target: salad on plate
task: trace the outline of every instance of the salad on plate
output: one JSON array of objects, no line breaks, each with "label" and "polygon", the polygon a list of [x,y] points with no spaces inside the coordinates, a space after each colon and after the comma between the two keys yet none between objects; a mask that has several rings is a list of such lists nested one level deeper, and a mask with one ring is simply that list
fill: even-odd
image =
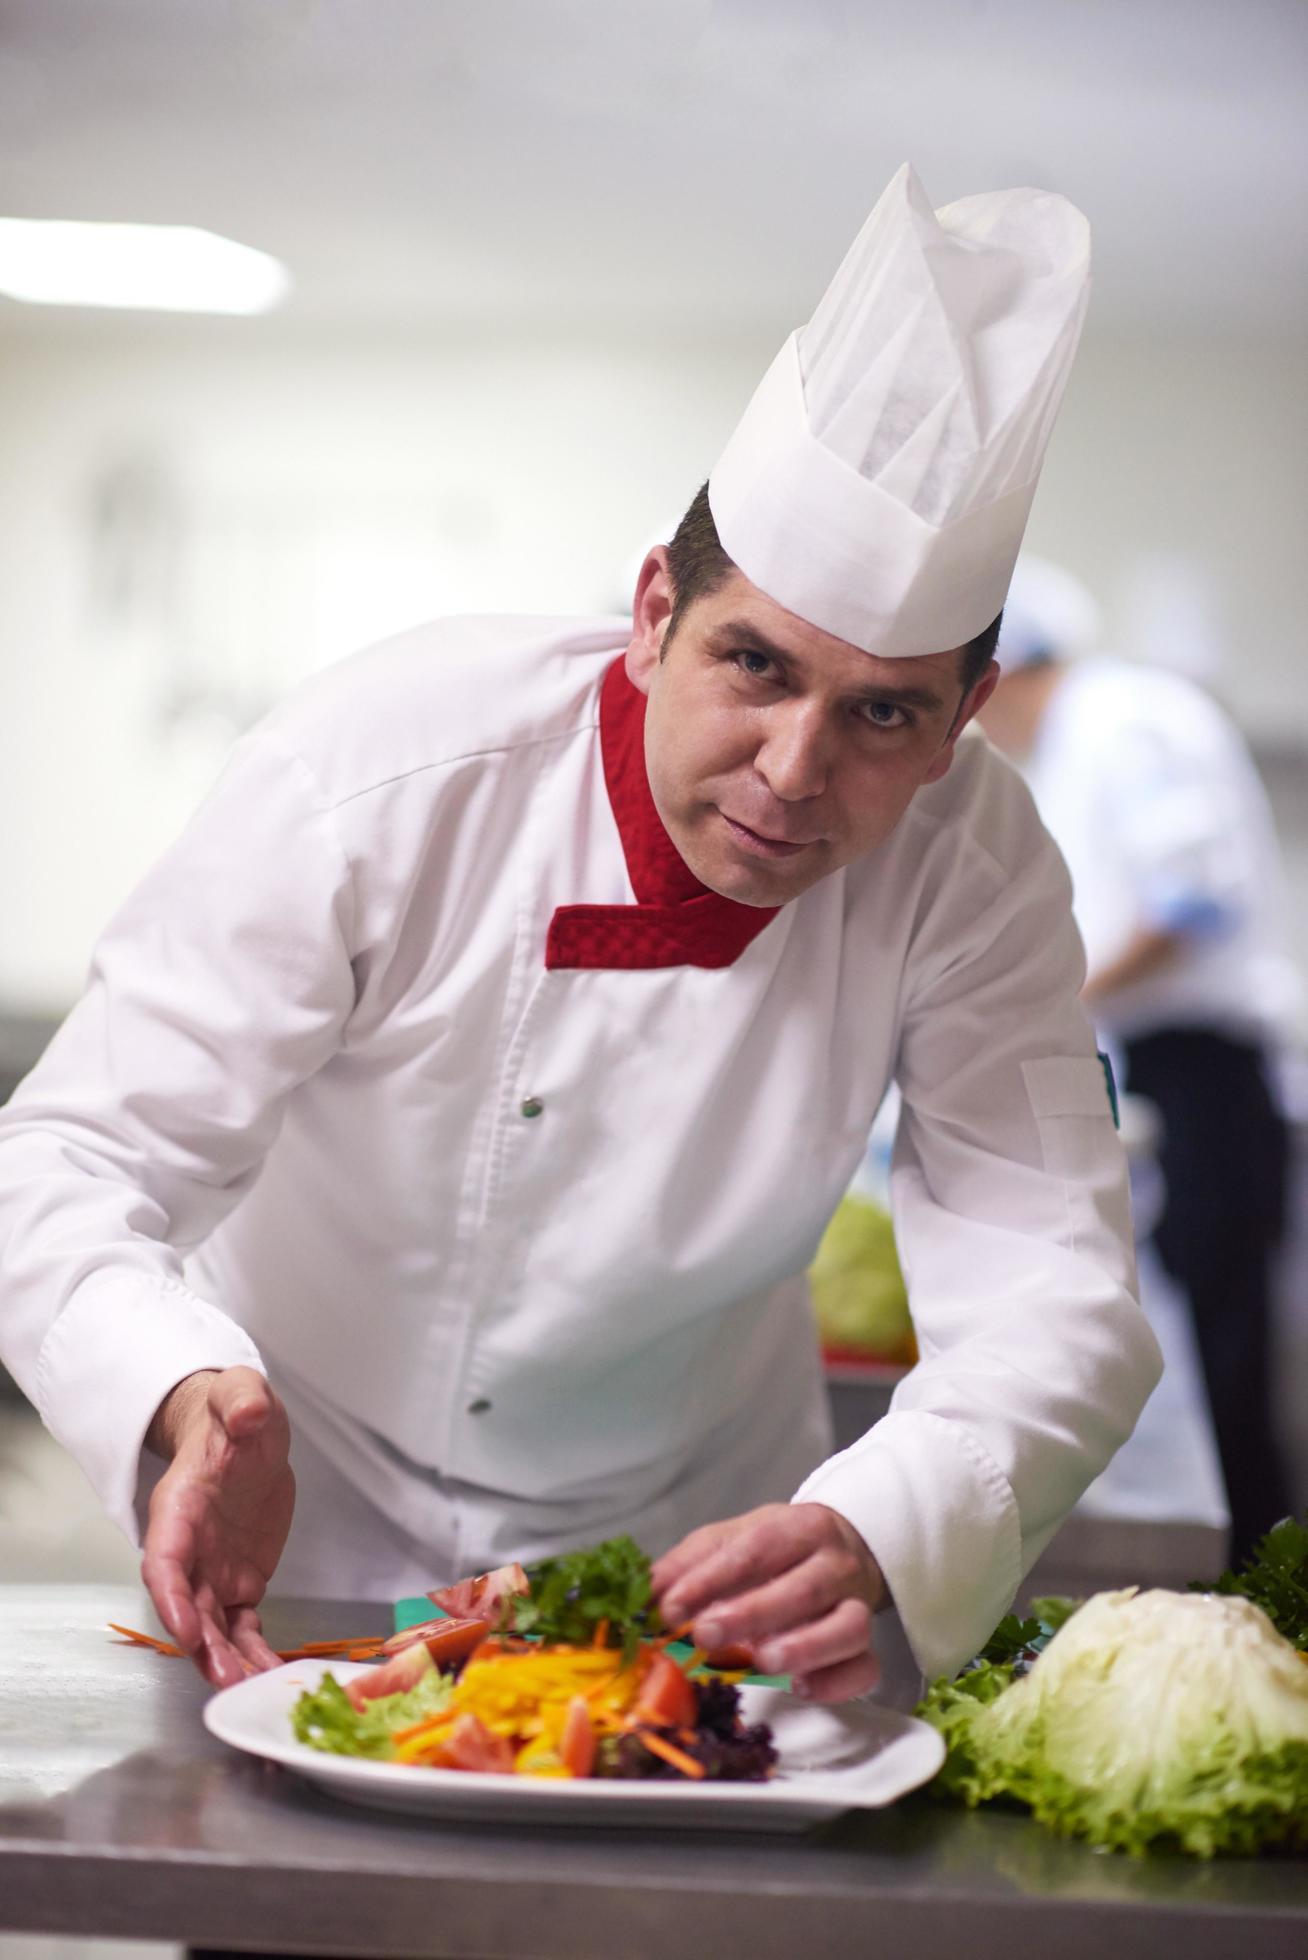
[{"label": "salad on plate", "polygon": [[438,1615],[383,1642],[380,1663],[338,1680],[329,1670],[294,1703],[290,1719],[296,1740],[316,1750],[395,1764],[534,1777],[658,1781],[765,1782],[778,1762],[769,1725],[743,1721],[736,1684],[751,1663],[744,1649],[717,1654],[674,1648],[676,1632],[662,1628],[651,1598],[649,1559],[625,1536],[524,1569],[515,1564],[428,1594]]}]

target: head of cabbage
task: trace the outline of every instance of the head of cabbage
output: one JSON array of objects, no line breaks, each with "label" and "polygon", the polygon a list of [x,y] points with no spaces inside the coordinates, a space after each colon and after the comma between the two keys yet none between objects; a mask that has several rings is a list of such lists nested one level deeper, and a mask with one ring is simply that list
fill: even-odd
[{"label": "head of cabbage", "polygon": [[1243,1598],[1130,1589],[1091,1597],[1063,1626],[1025,1676],[1014,1681],[1011,1668],[984,1666],[934,1687],[918,1712],[943,1731],[949,1747],[939,1786],[973,1804],[999,1796],[1025,1802],[1042,1823],[1105,1847],[1140,1852],[1156,1842],[1195,1854],[1250,1853],[1273,1843],[1308,1842],[1308,1664],[1255,1604]]}]

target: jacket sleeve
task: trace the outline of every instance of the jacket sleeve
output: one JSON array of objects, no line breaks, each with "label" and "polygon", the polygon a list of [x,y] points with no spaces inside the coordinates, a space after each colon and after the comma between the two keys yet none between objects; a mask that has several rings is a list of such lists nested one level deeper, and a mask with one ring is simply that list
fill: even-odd
[{"label": "jacket sleeve", "polygon": [[191,1293],[183,1279],[182,1257],[211,1231],[250,1187],[277,1132],[286,1094],[330,1057],[355,998],[349,953],[350,873],[331,821],[303,762],[260,733],[246,739],[182,838],[146,877],[97,945],[86,991],[39,1064],[0,1114],[0,1355],[53,1434],[77,1459],[112,1518],[137,1539],[142,1442],[160,1400],[195,1369],[262,1365],[254,1344],[220,1307]]},{"label": "jacket sleeve", "polygon": [[1157,1345],[1137,1302],[1126,1167],[1092,1030],[1078,999],[1085,961],[1072,919],[1068,874],[1018,786],[1018,824],[1031,839],[1003,871],[976,849],[949,881],[948,930],[927,930],[908,982],[897,1074],[902,1100],[891,1181],[895,1228],[922,1359],[896,1390],[889,1413],[857,1443],[819,1468],[796,1496],[829,1504],[853,1521],[881,1565],[918,1663],[927,1677],[952,1673],[980,1647],[1011,1604],[1018,1583],[1077,1499],[1130,1434],[1162,1368]]}]

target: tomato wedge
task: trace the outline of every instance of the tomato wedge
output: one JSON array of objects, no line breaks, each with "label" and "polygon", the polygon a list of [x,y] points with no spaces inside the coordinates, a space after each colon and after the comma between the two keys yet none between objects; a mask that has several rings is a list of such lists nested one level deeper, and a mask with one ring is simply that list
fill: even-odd
[{"label": "tomato wedge", "polygon": [[468,1578],[442,1589],[429,1592],[426,1596],[447,1614],[455,1618],[469,1617],[472,1613],[477,1582],[476,1578]]},{"label": "tomato wedge", "polygon": [[586,1698],[578,1694],[570,1701],[559,1747],[559,1756],[564,1766],[573,1777],[586,1777],[590,1775],[596,1755],[597,1741]]},{"label": "tomato wedge", "polygon": [[529,1591],[529,1580],[521,1565],[513,1563],[476,1576],[464,1579],[448,1587],[429,1592],[427,1598],[454,1618],[485,1617],[497,1623],[502,1616],[504,1602]]},{"label": "tomato wedge", "polygon": [[654,1659],[641,1687],[636,1709],[638,1718],[660,1726],[693,1727],[697,1718],[698,1706],[695,1688],[680,1666],[667,1655],[660,1652]]},{"label": "tomato wedge", "polygon": [[728,1671],[751,1670],[755,1664],[752,1648],[743,1644],[733,1644],[716,1648],[704,1654],[704,1664],[711,1668]]},{"label": "tomato wedge", "polygon": [[366,1702],[379,1697],[411,1690],[434,1666],[433,1659],[423,1644],[417,1644],[362,1674],[351,1678],[344,1684],[346,1693],[356,1711],[361,1712]]},{"label": "tomato wedge", "polygon": [[459,1716],[445,1741],[428,1760],[432,1766],[466,1771],[512,1773],[514,1766],[514,1753],[510,1741],[489,1729],[476,1714],[469,1712]]},{"label": "tomato wedge", "polygon": [[382,1651],[389,1654],[400,1654],[422,1645],[438,1666],[447,1667],[467,1656],[492,1630],[492,1622],[486,1618],[447,1618],[438,1618],[404,1630],[390,1638],[384,1645]]}]

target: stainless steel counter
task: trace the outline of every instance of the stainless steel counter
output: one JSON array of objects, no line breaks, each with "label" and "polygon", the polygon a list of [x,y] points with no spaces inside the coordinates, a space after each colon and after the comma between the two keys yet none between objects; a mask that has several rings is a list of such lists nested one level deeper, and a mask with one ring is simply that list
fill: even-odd
[{"label": "stainless steel counter", "polygon": [[[918,1960],[1005,1960],[1046,1950],[1068,1960],[1155,1958],[1170,1942],[1190,1960],[1279,1959],[1308,1952],[1308,1860],[1277,1858],[1219,1863],[1100,1856],[1054,1838],[1018,1815],[958,1813],[918,1794],[884,1813],[851,1815],[807,1839],[447,1827],[340,1806],[280,1770],[240,1757],[208,1737],[199,1717],[207,1689],[187,1665],[114,1644],[105,1621],[152,1625],[140,1594],[112,1587],[0,1586],[0,1930],[172,1941],[247,1951],[476,1960],[704,1960],[777,1960],[891,1950]],[[382,1607],[276,1604],[266,1616],[276,1644],[379,1626]]]}]

